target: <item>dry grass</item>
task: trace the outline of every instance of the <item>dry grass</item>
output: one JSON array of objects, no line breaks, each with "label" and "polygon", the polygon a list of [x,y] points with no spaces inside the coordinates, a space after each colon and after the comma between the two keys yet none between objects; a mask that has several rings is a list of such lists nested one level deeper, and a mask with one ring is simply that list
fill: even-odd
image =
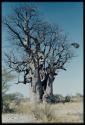
[{"label": "dry grass", "polygon": [[27,103],[21,103],[18,107],[17,105],[16,112],[18,113],[25,114],[29,115],[31,112],[32,104],[29,102],[25,102]]},{"label": "dry grass", "polygon": [[83,103],[81,102],[73,102],[62,104],[63,103],[55,104],[34,104],[30,102],[26,102],[24,104],[24,102],[20,104],[21,105],[16,106],[16,113],[18,114],[22,114],[28,116],[28,120],[31,115],[34,119],[35,117],[35,121],[38,121],[44,123],[61,123],[59,122],[64,123],[68,122],[71,123],[83,123]]},{"label": "dry grass", "polygon": [[36,119],[41,121],[42,122],[51,122],[58,121],[57,116],[56,118],[55,114],[52,109],[52,106],[48,104],[41,104],[36,106],[32,109],[32,113],[33,115]]},{"label": "dry grass", "polygon": [[47,104],[43,104],[36,106],[32,112],[33,112],[35,118],[37,118],[37,120],[41,120],[43,122],[56,122],[54,123],[61,122],[72,122],[70,123],[75,122],[83,122],[83,104],[81,102],[77,103],[79,102],[75,103],[77,102],[73,103],[59,104],[53,104],[51,105]]}]

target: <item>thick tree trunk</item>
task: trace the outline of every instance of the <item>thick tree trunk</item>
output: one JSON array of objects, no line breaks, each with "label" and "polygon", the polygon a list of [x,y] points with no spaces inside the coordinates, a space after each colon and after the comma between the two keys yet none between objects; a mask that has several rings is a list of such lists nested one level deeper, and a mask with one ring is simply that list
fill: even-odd
[{"label": "thick tree trunk", "polygon": [[41,85],[40,81],[37,81],[37,83],[33,83],[35,84],[31,87],[32,95],[32,101],[35,102],[41,102],[42,101],[43,93],[43,89]]},{"label": "thick tree trunk", "polygon": [[47,85],[46,89],[46,93],[49,95],[52,95],[53,93],[53,82],[48,82]]},{"label": "thick tree trunk", "polygon": [[53,77],[51,75],[47,81],[47,85],[46,90],[43,96],[43,102],[51,102],[51,99],[50,98],[53,94]]},{"label": "thick tree trunk", "polygon": [[32,95],[35,97],[32,97],[32,101],[37,102],[41,102],[42,100],[43,94],[43,90],[42,86],[39,75],[38,70],[36,67],[35,73],[34,80],[33,79],[31,90],[32,88]]},{"label": "thick tree trunk", "polygon": [[53,95],[53,76],[49,75],[47,75],[45,81],[44,80],[43,85],[40,79],[39,72],[38,73],[38,68],[36,68],[35,71],[34,79],[33,79],[31,88],[32,90],[32,101],[34,102],[38,102],[47,101],[46,97],[47,98],[49,96]]},{"label": "thick tree trunk", "polygon": [[53,95],[53,76],[49,76],[49,77],[47,81],[46,93],[49,95]]}]

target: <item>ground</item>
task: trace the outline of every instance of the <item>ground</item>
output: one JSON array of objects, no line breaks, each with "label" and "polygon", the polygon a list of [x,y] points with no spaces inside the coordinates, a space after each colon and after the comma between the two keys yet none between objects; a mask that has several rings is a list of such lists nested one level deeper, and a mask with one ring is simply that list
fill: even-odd
[{"label": "ground", "polygon": [[67,103],[64,103],[66,104],[61,103],[49,105],[50,104],[41,104],[38,106],[33,106],[30,104],[26,104],[28,103],[23,104],[23,106],[19,107],[21,110],[20,112],[12,113],[6,113],[2,114],[2,123],[34,123],[32,122],[36,123],[38,122],[42,123],[40,122],[44,123],[46,122],[61,123],[59,122],[64,123],[68,122],[71,123],[83,123],[83,102],[71,102]]}]

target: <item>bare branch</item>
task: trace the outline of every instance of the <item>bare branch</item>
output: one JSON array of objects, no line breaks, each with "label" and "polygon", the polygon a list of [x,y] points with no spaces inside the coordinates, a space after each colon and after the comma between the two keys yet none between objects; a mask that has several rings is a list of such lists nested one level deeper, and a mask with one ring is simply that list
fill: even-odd
[{"label": "bare branch", "polygon": [[[48,74],[47,67],[49,70],[49,74],[54,77],[55,73],[56,75],[56,70],[61,70],[59,69],[66,70],[65,65],[74,55],[73,56],[72,46],[78,49],[79,45],[74,43],[70,44],[69,43],[69,39],[68,41],[67,35],[63,34],[61,30],[60,30],[58,26],[54,26],[46,22],[41,19],[39,19],[36,8],[29,7],[27,6],[22,7],[18,8],[17,8],[13,11],[15,11],[15,14],[12,16],[8,17],[8,20],[5,20],[4,25],[9,29],[12,39],[18,46],[18,48],[23,48],[25,53],[27,54],[27,58],[25,60],[25,56],[22,60],[16,58],[15,54],[13,53],[10,54],[12,55],[5,54],[5,55],[7,58],[7,63],[9,67],[19,73],[22,72],[24,72],[24,81],[19,81],[15,84],[22,83],[29,83],[30,81],[28,77],[28,81],[26,77],[26,76],[30,74],[32,75],[32,72],[34,72],[34,78],[35,76],[35,71],[36,71],[38,75],[36,76],[39,78],[35,78],[39,80],[42,73],[43,72]],[[27,69],[30,70],[31,73],[27,72]],[[41,71],[41,75],[40,73]]]}]

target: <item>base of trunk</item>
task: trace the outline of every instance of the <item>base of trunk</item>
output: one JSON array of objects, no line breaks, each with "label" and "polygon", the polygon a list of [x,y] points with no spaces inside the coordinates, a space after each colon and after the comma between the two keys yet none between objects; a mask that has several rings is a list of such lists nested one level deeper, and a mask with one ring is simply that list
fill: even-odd
[{"label": "base of trunk", "polygon": [[34,103],[35,102],[39,103],[42,102],[43,92],[41,87],[40,86],[36,86],[36,91],[32,91],[34,90],[31,86],[31,93],[30,98],[31,96],[30,101]]}]

